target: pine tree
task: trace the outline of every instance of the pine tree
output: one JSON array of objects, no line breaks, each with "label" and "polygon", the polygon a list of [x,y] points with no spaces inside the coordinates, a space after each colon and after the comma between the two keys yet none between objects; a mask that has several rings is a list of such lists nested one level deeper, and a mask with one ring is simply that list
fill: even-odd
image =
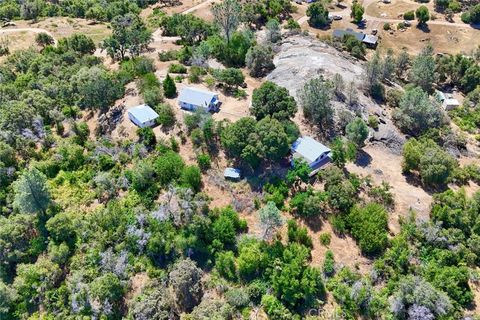
[{"label": "pine tree", "polygon": [[170,98],[174,98],[177,93],[176,86],[174,81],[167,73],[167,76],[163,82],[163,86],[164,92],[165,97]]}]

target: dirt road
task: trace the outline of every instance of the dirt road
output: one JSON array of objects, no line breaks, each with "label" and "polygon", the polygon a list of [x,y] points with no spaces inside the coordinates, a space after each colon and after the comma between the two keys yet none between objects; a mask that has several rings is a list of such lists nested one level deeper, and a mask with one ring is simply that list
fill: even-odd
[{"label": "dirt road", "polygon": [[214,3],[216,1],[212,0],[206,0],[201,3],[190,8],[182,12],[184,14],[192,13],[193,12],[197,10],[207,6]]},{"label": "dirt road", "polygon": [[37,28],[10,28],[6,29],[0,29],[0,35],[5,34],[19,32],[30,32],[38,34],[41,33],[45,33],[49,35],[53,38],[54,42],[54,44],[57,44],[57,41],[51,32],[45,29]]}]

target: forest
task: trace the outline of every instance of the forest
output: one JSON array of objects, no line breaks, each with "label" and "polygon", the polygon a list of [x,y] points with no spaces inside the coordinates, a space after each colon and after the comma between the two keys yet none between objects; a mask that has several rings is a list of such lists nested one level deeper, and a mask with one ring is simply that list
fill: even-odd
[{"label": "forest", "polygon": [[[467,192],[465,186],[480,184],[478,157],[470,164],[461,163],[450,150],[466,150],[467,140],[480,141],[480,48],[469,55],[435,55],[433,45],[427,44],[418,55],[390,51],[368,51],[363,44],[350,37],[324,40],[365,67],[364,86],[360,93],[339,75],[307,79],[295,97],[285,88],[264,78],[274,67],[275,45],[290,34],[302,34],[297,23],[290,16],[294,9],[288,0],[235,1],[225,0],[212,6],[213,23],[191,14],[168,14],[157,8],[146,18],[139,13],[158,1],[54,1],[30,0],[20,3],[10,0],[0,4],[0,17],[32,20],[47,16],[71,16],[108,22],[112,33],[99,44],[81,33],[56,40],[40,32],[33,47],[8,54],[0,65],[0,319],[189,319],[325,319],[324,304],[333,303],[330,319],[475,319],[475,286],[480,280],[480,192]],[[419,219],[414,209],[400,219],[400,232],[389,231],[389,216],[394,214],[395,196],[389,183],[375,184],[370,177],[349,172],[347,165],[355,162],[379,121],[376,115],[343,117],[339,124],[336,104],[359,105],[358,95],[367,96],[389,110],[396,128],[408,138],[401,148],[402,173],[432,195],[429,219]],[[179,116],[169,99],[177,96],[179,82],[212,83],[232,97],[244,99],[246,77],[260,79],[261,85],[253,91],[248,115],[235,121],[219,120],[202,109]],[[141,98],[158,113],[157,126],[166,132],[181,132],[162,139],[151,127],[136,129],[136,139],[113,137],[108,126],[90,126],[86,114],[107,114],[133,82]],[[262,236],[251,235],[248,218],[235,203],[219,207],[211,205],[215,200],[209,193],[209,175],[222,158],[240,168],[259,190],[250,201],[261,226]],[[300,161],[293,167],[284,164],[293,142],[302,134],[298,113],[311,129],[321,133],[332,150],[332,164],[312,177],[308,163]],[[327,252],[313,263],[313,240],[308,225],[329,223],[338,237],[351,237],[371,266],[370,272],[339,264],[330,243],[332,234],[323,231],[318,239]],[[145,56],[157,27],[165,37],[177,37],[180,49],[159,52],[155,60]],[[455,87],[465,98],[461,107],[446,112],[435,97],[436,88]],[[166,79],[157,78],[155,61],[170,62]],[[190,143],[195,151],[194,162],[182,156],[180,149]],[[208,59],[218,60],[225,68],[208,67]],[[255,34],[264,29],[267,41],[259,42]],[[309,14],[313,24],[323,11]],[[110,68],[105,59],[117,62],[119,68]],[[104,49],[106,57],[95,55],[96,49]]]}]

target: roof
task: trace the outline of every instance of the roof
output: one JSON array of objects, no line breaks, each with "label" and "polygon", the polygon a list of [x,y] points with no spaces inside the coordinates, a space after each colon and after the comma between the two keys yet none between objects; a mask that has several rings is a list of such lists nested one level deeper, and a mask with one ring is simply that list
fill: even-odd
[{"label": "roof", "polygon": [[238,169],[229,167],[224,170],[224,177],[232,178],[235,179],[239,179],[241,176],[241,171]]},{"label": "roof", "polygon": [[366,43],[374,45],[377,43],[378,39],[378,37],[374,35],[365,35],[365,36],[363,40],[364,43]]},{"label": "roof", "polygon": [[446,98],[445,94],[442,92],[438,90],[435,91],[435,92],[440,101],[443,102]]},{"label": "roof", "polygon": [[292,152],[296,153],[305,159],[309,163],[311,163],[318,159],[323,153],[328,153],[332,150],[326,146],[314,139],[307,136],[298,138],[293,144],[292,147]]},{"label": "roof", "polygon": [[147,122],[155,119],[159,117],[159,115],[151,108],[148,105],[144,104],[128,109],[128,113],[130,114],[142,123],[146,123]]},{"label": "roof", "polygon": [[212,92],[202,90],[197,88],[191,87],[187,87],[182,89],[178,98],[179,102],[190,104],[196,106],[207,106],[217,94]]},{"label": "roof", "polygon": [[457,99],[451,98],[447,98],[449,99],[445,99],[443,102],[444,105],[452,105],[459,106],[460,104]]},{"label": "roof", "polygon": [[343,38],[344,35],[353,35],[357,40],[362,41],[364,40],[365,34],[353,31],[352,29],[347,28],[346,30],[340,29],[335,29],[333,32],[333,36],[339,38]]}]

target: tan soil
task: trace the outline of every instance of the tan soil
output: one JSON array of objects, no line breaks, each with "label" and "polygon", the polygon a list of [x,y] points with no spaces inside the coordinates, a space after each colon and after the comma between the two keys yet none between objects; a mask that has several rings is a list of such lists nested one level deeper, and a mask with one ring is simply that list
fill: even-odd
[{"label": "tan soil", "polygon": [[395,207],[394,211],[390,213],[389,224],[390,230],[397,234],[400,230],[399,217],[404,217],[408,216],[410,210],[414,210],[417,214],[417,218],[427,219],[429,216],[430,205],[432,200],[432,196],[420,187],[415,186],[409,183],[406,178],[402,173],[401,165],[402,161],[402,156],[391,153],[388,149],[378,146],[368,145],[363,149],[371,158],[371,162],[365,167],[361,167],[352,163],[347,164],[347,169],[351,172],[365,176],[370,175],[374,183],[378,185],[385,181],[389,183],[392,187],[391,191],[394,196],[395,203]]}]

